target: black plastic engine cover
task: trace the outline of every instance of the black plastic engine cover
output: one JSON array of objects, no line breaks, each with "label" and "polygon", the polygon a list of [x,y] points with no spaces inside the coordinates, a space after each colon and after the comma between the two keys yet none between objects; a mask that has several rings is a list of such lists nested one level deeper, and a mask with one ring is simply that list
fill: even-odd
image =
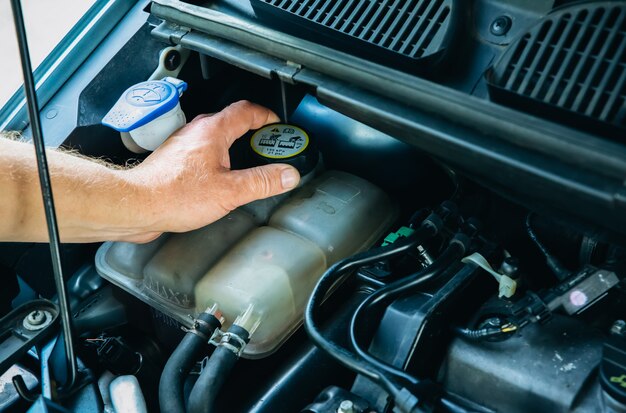
[{"label": "black plastic engine cover", "polygon": [[577,319],[556,315],[547,325],[529,325],[513,337],[503,342],[472,342],[461,338],[454,340],[448,351],[448,356],[440,372],[440,378],[447,391],[467,399],[476,401],[495,411],[505,411],[510,413],[543,412],[578,412],[597,411],[601,388],[597,379],[596,368],[601,359],[603,336]]}]

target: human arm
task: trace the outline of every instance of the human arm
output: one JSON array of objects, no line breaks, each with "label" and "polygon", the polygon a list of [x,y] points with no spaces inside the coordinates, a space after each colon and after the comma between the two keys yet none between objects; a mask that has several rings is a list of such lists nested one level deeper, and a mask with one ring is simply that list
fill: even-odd
[{"label": "human arm", "polygon": [[[295,187],[300,179],[297,171],[290,166],[277,164],[236,171],[231,171],[228,149],[236,139],[248,131],[279,120],[277,116],[267,109],[248,102],[237,102],[217,114],[200,116],[173,134],[170,138],[139,165],[128,169],[117,169],[60,151],[48,150],[47,154],[60,233],[62,242],[91,242],[109,240],[143,242],[153,239],[163,232],[184,232],[204,226],[222,217],[235,208],[251,201],[279,194]],[[0,220],[0,241],[47,241],[45,218],[33,147],[29,144],[0,138],[0,212],[4,216]]]}]

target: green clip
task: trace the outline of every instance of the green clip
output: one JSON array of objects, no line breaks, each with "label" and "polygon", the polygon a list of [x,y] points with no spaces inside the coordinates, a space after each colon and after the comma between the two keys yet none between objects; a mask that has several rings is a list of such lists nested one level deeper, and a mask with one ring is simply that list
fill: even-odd
[{"label": "green clip", "polygon": [[610,381],[613,383],[615,383],[619,384],[622,388],[626,388],[626,374],[622,374],[621,376],[614,376],[610,377]]},{"label": "green clip", "polygon": [[404,226],[400,228],[399,228],[397,232],[391,233],[385,237],[384,241],[381,246],[386,246],[395,243],[398,239],[403,238],[409,237],[411,235],[415,232],[413,229]]}]

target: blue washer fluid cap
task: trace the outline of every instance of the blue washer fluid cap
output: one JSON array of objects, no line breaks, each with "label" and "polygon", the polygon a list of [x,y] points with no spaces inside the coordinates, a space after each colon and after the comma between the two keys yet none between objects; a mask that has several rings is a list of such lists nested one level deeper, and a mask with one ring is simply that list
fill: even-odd
[{"label": "blue washer fluid cap", "polygon": [[129,132],[148,123],[173,109],[178,104],[180,96],[187,88],[187,83],[181,80],[170,77],[166,77],[161,80],[152,80],[139,83],[127,89],[118,100],[102,120],[102,124],[110,127],[120,132]]}]

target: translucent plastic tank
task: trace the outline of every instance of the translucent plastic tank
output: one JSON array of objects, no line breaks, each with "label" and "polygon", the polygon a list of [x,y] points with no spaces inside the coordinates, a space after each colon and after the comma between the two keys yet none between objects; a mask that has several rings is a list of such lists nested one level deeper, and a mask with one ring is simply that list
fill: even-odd
[{"label": "translucent plastic tank", "polygon": [[260,323],[258,329],[253,335],[246,351],[261,355],[270,351],[298,325],[306,301],[317,280],[326,268],[326,258],[319,248],[311,242],[296,235],[269,227],[262,227],[257,229],[231,250],[223,259],[218,262],[196,286],[196,300],[199,308],[203,310],[214,303],[218,304],[227,321],[226,327],[251,304],[254,315]]},{"label": "translucent plastic tank", "polygon": [[[256,222],[260,225],[266,225],[273,212],[295,192],[292,191],[275,196],[251,202],[241,207],[242,210],[253,216]],[[301,177],[298,188],[302,187],[310,182],[323,171],[324,167],[323,161],[320,154],[319,160],[314,170]]]},{"label": "translucent plastic tank", "polygon": [[301,323],[306,302],[315,284],[329,265],[340,259],[369,247],[380,237],[395,217],[395,209],[387,196],[379,189],[366,181],[349,174],[333,171],[325,174],[299,190],[274,213],[269,222],[269,226],[257,229],[238,244],[216,264],[196,286],[195,296],[198,312],[217,303],[226,320],[226,328],[239,315],[244,313],[251,305],[259,323],[245,352],[246,356],[256,358],[268,355],[284,342]]},{"label": "translucent plastic tank", "polygon": [[337,171],[329,171],[298,191],[272,215],[269,225],[292,232],[312,241],[324,251],[330,264],[368,247],[380,236],[379,229],[381,225],[389,225],[390,219],[394,217],[394,209],[388,196],[377,187],[364,180],[353,175]]},{"label": "translucent plastic tank", "polygon": [[[225,319],[225,329],[244,311],[256,318],[257,326],[242,356],[249,358],[261,358],[275,351],[301,324],[305,305],[314,286],[326,269],[336,261],[370,247],[383,235],[395,218],[396,210],[390,200],[380,189],[364,180],[343,172],[329,171],[292,192],[292,196],[276,198],[279,203],[264,227],[257,227],[259,216],[254,217],[241,209],[204,228],[184,234],[170,234],[148,244],[104,243],[96,255],[96,268],[101,275],[186,327],[190,327],[194,315],[217,303]],[[258,205],[250,207],[255,212]]]},{"label": "translucent plastic tank", "polygon": [[195,304],[193,291],[197,282],[228,249],[252,230],[256,226],[252,216],[245,212],[236,210],[212,224],[194,231],[180,234],[173,234],[158,251],[147,264],[143,272],[144,278],[144,285],[152,292],[172,304],[187,308],[193,308]]},{"label": "translucent plastic tank", "polygon": [[178,234],[166,234],[151,243],[139,244],[120,242],[106,242],[96,253],[96,268],[100,275],[178,321],[187,326],[195,312],[194,287],[197,282],[226,251],[257,226],[250,214],[236,209],[223,218],[207,226],[191,232]]},{"label": "translucent plastic tank", "polygon": [[107,254],[107,262],[113,270],[129,278],[140,280],[143,278],[143,269],[148,262],[156,252],[165,242],[168,234],[164,234],[150,243],[140,244],[125,242],[117,242],[111,244]]}]

